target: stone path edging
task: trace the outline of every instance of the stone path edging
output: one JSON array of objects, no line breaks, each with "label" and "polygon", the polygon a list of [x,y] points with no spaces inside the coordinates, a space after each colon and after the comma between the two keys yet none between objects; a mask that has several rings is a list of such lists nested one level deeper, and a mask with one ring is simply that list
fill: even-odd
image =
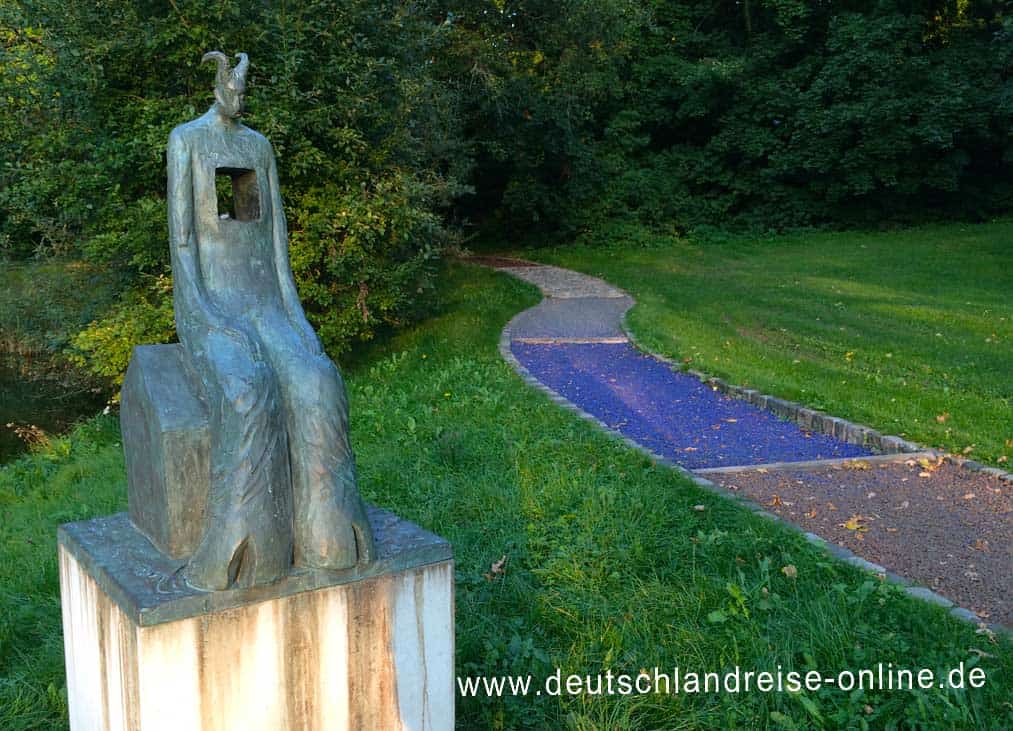
[{"label": "stone path edging", "polygon": [[[515,325],[528,313],[553,297],[539,269],[550,269],[584,279],[596,279],[585,275],[556,267],[547,267],[525,262],[524,266],[491,267],[533,284],[541,290],[545,298],[537,305],[514,316],[502,331],[498,345],[499,352],[527,384],[544,393],[555,403],[597,426],[629,447],[677,471],[699,487],[741,505],[757,515],[781,524],[802,535],[809,542],[845,562],[901,587],[910,596],[948,609],[951,616],[978,626],[980,630],[1010,634],[1013,630],[1002,625],[984,622],[977,614],[932,591],[863,558],[849,550],[801,528],[768,510],[749,498],[726,489],[703,476],[708,473],[728,472],[729,468],[702,469],[694,472],[622,434],[539,381],[516,357],[511,350]],[[937,452],[897,436],[884,435],[874,429],[751,389],[736,386],[696,370],[684,371],[726,395],[746,400],[759,408],[768,410],[803,427],[847,442],[872,448],[882,454],[858,460],[890,461],[925,456],[940,457]],[[941,455],[949,462],[963,468],[986,473],[1013,484],[1013,474],[950,455]],[[597,279],[604,287],[600,289],[574,287],[570,292],[594,290],[595,294],[565,294],[566,298],[630,298],[628,294]],[[747,468],[801,469],[857,461],[853,459],[748,465]],[[619,326],[623,333],[636,348],[680,370],[683,366],[671,359],[652,353],[635,339],[626,324],[626,309],[622,314]]]}]

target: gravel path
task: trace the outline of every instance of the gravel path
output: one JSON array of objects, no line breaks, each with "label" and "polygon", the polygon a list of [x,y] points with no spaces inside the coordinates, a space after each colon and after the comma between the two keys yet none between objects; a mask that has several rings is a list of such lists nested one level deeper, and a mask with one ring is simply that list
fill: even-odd
[{"label": "gravel path", "polygon": [[[546,299],[515,317],[509,325],[509,356],[535,379],[611,429],[690,470],[704,470],[707,479],[746,496],[785,519],[903,577],[920,582],[992,623],[1013,626],[1009,597],[1013,594],[1013,482],[939,461],[863,459],[870,451],[823,434],[811,433],[745,401],[723,395],[714,388],[629,344],[622,321],[633,300],[624,292],[592,276],[511,259],[486,257],[472,261],[499,269],[538,286]],[[844,463],[812,465],[811,460],[851,458]]]},{"label": "gravel path", "polygon": [[515,338],[511,352],[540,381],[613,429],[689,469],[730,465],[745,465],[864,456],[871,452],[822,434],[813,434],[741,400],[724,396],[692,376],[673,371],[670,365],[635,349],[630,343],[550,344],[519,343]]},{"label": "gravel path", "polygon": [[1013,499],[1008,484],[993,476],[947,464],[927,463],[931,470],[916,462],[872,465],[859,460],[846,467],[799,471],[746,471],[736,474],[709,474],[708,478],[763,505],[766,509],[803,528],[910,579],[918,581],[992,622],[1013,626],[1013,610],[1008,603],[1013,591]]}]

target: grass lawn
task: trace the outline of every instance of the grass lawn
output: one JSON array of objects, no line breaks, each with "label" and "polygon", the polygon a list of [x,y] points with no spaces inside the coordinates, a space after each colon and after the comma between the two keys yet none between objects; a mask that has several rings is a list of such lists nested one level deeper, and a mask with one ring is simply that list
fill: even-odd
[{"label": "grass lawn", "polygon": [[[935,607],[909,599],[895,588],[832,560],[793,532],[693,486],[670,470],[657,466],[526,387],[497,354],[497,336],[510,316],[539,299],[532,288],[487,270],[455,265],[443,276],[444,300],[434,318],[364,353],[347,369],[355,439],[364,496],[452,540],[456,555],[457,673],[535,675],[537,684],[558,665],[567,673],[636,673],[640,668],[705,672],[732,670],[817,670],[826,675],[891,663],[896,667],[942,671],[963,663],[986,671],[986,686],[980,690],[842,691],[827,687],[815,692],[551,697],[458,698],[460,728],[573,729],[1003,727],[1010,714],[1012,657],[1009,639],[991,640]],[[125,478],[115,419],[107,416],[0,470],[0,729],[58,729],[66,715],[54,536],[56,524],[124,508]],[[505,555],[505,572],[496,575],[489,567]]]},{"label": "grass lawn", "polygon": [[527,256],[599,276],[629,291],[639,302],[627,317],[630,328],[647,349],[684,361],[690,367],[895,434],[998,466],[1013,455],[1013,220],[979,225],[941,225],[884,233],[810,233],[764,240],[738,239],[705,243],[656,237],[650,247],[626,249],[573,246],[526,252]]}]

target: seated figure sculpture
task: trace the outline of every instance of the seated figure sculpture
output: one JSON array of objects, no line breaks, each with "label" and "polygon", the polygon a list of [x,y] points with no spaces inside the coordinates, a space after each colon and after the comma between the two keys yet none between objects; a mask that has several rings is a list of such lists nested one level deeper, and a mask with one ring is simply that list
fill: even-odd
[{"label": "seated figure sculpture", "polygon": [[[206,114],[173,130],[168,143],[168,206],[176,325],[186,368],[200,384],[209,413],[211,474],[203,537],[184,569],[185,578],[194,588],[217,590],[270,583],[288,574],[292,567],[343,569],[372,560],[374,549],[371,529],[357,489],[354,458],[348,438],[348,401],[340,373],[325,353],[300,304],[289,263],[287,233],[274,154],[267,138],[241,124],[248,59],[243,53],[232,70],[227,57],[216,50],[203,57],[217,63],[215,103]],[[220,211],[216,182],[232,186],[232,210]]]}]

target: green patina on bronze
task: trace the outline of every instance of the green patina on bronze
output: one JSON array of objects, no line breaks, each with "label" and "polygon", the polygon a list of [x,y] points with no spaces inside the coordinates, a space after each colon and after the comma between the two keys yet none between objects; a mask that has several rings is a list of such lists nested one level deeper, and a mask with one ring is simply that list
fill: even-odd
[{"label": "green patina on bronze", "polygon": [[[375,552],[373,534],[357,488],[354,457],[348,438],[348,403],[343,380],[304,315],[289,264],[287,231],[273,150],[265,137],[242,124],[248,58],[240,53],[238,66],[230,69],[226,55],[213,51],[203,57],[218,64],[214,106],[202,116],[173,130],[168,143],[168,207],[178,351],[136,357],[123,390],[123,429],[130,481],[131,516],[137,526],[163,553],[175,557],[188,552],[182,572],[189,584],[203,590],[247,588],[277,581],[296,569],[344,570],[371,562]],[[206,500],[181,495],[207,483]],[[200,521],[199,531],[186,522]]]}]

